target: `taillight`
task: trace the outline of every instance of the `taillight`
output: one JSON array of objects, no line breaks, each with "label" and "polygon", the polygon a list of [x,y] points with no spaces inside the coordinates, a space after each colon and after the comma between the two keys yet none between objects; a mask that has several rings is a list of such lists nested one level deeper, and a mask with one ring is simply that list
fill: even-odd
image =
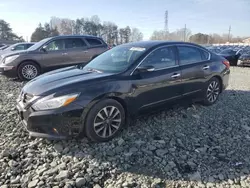
[{"label": "taillight", "polygon": [[225,60],[223,60],[222,62],[229,70],[230,67],[230,65],[229,61]]}]

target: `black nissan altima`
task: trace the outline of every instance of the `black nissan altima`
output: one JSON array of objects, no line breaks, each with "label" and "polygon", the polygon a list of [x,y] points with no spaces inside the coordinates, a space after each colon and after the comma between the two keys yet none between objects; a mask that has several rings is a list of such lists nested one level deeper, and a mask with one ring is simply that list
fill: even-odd
[{"label": "black nissan altima", "polygon": [[166,103],[187,96],[191,96],[201,101],[206,105],[210,105],[216,102],[220,94],[228,85],[230,69],[228,61],[222,57],[217,55],[198,45],[190,43],[178,42],[154,41],[146,41],[142,42],[131,43],[117,46],[97,57],[86,65],[65,68],[56,70],[42,75],[27,83],[23,88],[17,100],[17,109],[23,123],[31,136],[61,139],[65,138],[78,137],[85,134],[90,140],[98,142],[107,141],[116,136],[124,126],[130,117],[134,117],[141,111],[146,109],[153,108]]}]

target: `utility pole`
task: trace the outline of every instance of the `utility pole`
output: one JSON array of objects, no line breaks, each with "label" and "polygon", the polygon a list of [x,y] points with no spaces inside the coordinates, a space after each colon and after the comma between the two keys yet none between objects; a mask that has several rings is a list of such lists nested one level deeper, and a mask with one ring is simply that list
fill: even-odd
[{"label": "utility pole", "polygon": [[228,42],[230,42],[230,37],[231,29],[231,25],[229,26],[228,35]]},{"label": "utility pole", "polygon": [[186,25],[185,23],[184,32],[184,43],[186,40]]}]

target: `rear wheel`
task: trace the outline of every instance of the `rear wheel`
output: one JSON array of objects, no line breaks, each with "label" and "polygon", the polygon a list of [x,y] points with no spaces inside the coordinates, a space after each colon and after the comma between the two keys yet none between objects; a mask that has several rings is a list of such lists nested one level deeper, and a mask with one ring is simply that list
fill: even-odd
[{"label": "rear wheel", "polygon": [[206,105],[211,105],[213,104],[218,100],[221,88],[221,84],[219,80],[220,79],[213,77],[215,78],[210,79],[205,90],[204,91],[204,98],[203,103]]},{"label": "rear wheel", "polygon": [[91,140],[97,142],[102,142],[111,140],[111,139],[117,135],[118,135],[125,123],[125,113],[123,108],[121,104],[115,100],[111,99],[106,99],[99,102],[91,108],[86,118],[85,131],[86,136]]},{"label": "rear wheel", "polygon": [[27,61],[25,62],[24,62],[19,66],[17,71],[18,75],[18,77],[22,80],[30,80],[36,77],[40,74],[40,67],[35,63],[33,62]]}]

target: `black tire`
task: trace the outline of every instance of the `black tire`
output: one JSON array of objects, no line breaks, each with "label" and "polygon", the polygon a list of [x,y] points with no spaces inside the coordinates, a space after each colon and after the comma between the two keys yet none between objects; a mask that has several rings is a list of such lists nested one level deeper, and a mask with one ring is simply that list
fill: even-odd
[{"label": "black tire", "polygon": [[[17,70],[17,72],[19,79],[24,80],[30,80],[38,76],[39,74],[40,76],[41,71],[40,67],[35,63],[31,61],[26,61],[22,63],[21,62],[21,66],[20,64]],[[25,75],[25,70],[29,69],[34,72],[29,74],[28,75],[27,71]]]},{"label": "black tire", "polygon": [[[116,100],[110,99],[104,99],[99,102],[92,107],[88,113],[87,117],[86,118],[84,130],[86,135],[91,141],[98,142],[105,142],[110,140],[119,134],[123,127],[124,127],[126,118],[124,109],[122,105],[118,102]],[[109,117],[105,120],[102,120],[98,115],[102,114],[100,115],[105,119],[104,114],[105,116],[105,107],[106,109],[108,114],[112,116],[113,114],[114,118],[109,118]],[[111,133],[110,136],[107,136],[103,137],[99,135],[103,134],[104,130],[106,131],[105,133],[109,134],[109,130],[114,131],[112,135]],[[120,120],[119,127],[116,121],[118,121],[119,117],[121,121]],[[119,111],[118,115],[114,116],[115,114]],[[112,107],[114,107],[114,109],[111,113]],[[116,130],[114,126],[118,126],[118,127]],[[96,126],[93,125],[96,124]],[[100,130],[99,132],[97,131]]]},{"label": "black tire", "polygon": [[[203,104],[209,106],[207,105],[211,105],[215,103],[218,99],[221,92],[221,83],[219,79],[215,77],[214,77],[210,79],[207,83],[205,88],[203,92]],[[211,91],[211,92],[209,91],[210,89]]]}]

